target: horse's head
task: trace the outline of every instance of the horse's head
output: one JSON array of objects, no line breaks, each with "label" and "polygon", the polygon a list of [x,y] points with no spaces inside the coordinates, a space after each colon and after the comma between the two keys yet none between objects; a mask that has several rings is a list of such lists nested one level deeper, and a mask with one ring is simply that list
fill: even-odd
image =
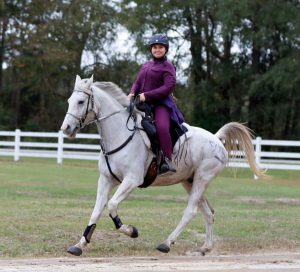
[{"label": "horse's head", "polygon": [[68,100],[68,104],[69,104],[67,113],[63,122],[61,129],[65,135],[69,137],[74,138],[79,130],[85,126],[87,121],[89,112],[93,110],[93,105],[91,86],[93,82],[93,76],[88,79],[82,79],[77,74],[74,89],[72,94]]}]

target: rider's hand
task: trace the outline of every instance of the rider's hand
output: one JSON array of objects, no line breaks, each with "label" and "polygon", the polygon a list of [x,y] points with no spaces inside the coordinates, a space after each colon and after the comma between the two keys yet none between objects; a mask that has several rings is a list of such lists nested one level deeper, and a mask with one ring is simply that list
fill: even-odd
[{"label": "rider's hand", "polygon": [[139,99],[142,103],[143,102],[146,100],[144,93],[142,93],[139,95]]},{"label": "rider's hand", "polygon": [[128,98],[130,98],[134,97],[134,93],[129,93],[128,96]]}]

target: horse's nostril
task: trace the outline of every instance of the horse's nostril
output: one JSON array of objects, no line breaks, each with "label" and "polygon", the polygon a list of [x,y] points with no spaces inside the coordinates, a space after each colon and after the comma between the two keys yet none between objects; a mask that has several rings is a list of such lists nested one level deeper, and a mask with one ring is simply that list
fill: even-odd
[{"label": "horse's nostril", "polygon": [[62,132],[66,134],[69,133],[69,132],[71,129],[70,125],[66,124],[63,124],[61,128],[62,131],[64,131]]}]

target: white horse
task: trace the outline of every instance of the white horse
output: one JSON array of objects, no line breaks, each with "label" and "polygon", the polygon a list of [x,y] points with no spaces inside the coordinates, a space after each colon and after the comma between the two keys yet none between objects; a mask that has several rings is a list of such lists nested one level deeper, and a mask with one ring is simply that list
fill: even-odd
[{"label": "white horse", "polygon": [[[93,82],[93,76],[89,79],[82,79],[77,75],[73,93],[68,101],[69,107],[61,128],[65,135],[73,138],[79,130],[89,123],[95,122],[98,128],[102,152],[100,154],[99,162],[100,176],[98,182],[97,196],[95,205],[88,224],[79,242],[68,249],[69,253],[78,256],[82,254],[83,247],[89,243],[93,232],[106,204],[110,215],[118,231],[136,239],[138,232],[134,226],[123,224],[117,213],[117,209],[120,203],[129,196],[132,191],[143,183],[145,174],[154,155],[149,148],[149,142],[142,131],[134,128],[136,121],[128,117],[129,113],[124,107],[129,105],[129,99],[118,86],[109,82]],[[210,181],[214,179],[224,168],[227,164],[230,150],[239,150],[244,153],[254,174],[260,178],[263,174],[256,164],[249,129],[240,123],[232,122],[223,126],[215,135],[203,129],[185,124],[188,129],[186,135],[181,136],[174,147],[173,156],[173,161],[177,166],[177,172],[166,176],[158,176],[151,186],[161,186],[181,183],[189,194],[188,203],[181,220],[173,232],[156,248],[160,251],[165,253],[169,252],[170,248],[184,228],[197,213],[199,207],[205,219],[206,229],[205,243],[198,251],[204,255],[212,249],[213,243],[213,234],[214,212],[207,200],[203,195]],[[120,185],[110,200],[108,198],[111,191],[116,185]]]}]

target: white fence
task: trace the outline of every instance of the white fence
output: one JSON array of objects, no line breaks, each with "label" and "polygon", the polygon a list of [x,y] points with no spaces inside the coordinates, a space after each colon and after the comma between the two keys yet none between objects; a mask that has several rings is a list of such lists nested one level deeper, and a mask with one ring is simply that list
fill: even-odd
[{"label": "white fence", "polygon": [[[56,158],[58,163],[61,164],[64,159],[75,159],[98,160],[100,149],[98,134],[78,134],[76,139],[80,139],[78,144],[69,140],[68,141],[60,130],[58,133],[32,132],[25,132],[18,130],[12,131],[0,131],[0,156],[13,156],[15,161],[19,161],[21,157],[33,157]],[[300,152],[277,152],[263,151],[264,146],[297,147],[300,151],[300,141],[263,140],[259,137],[252,141],[255,147],[256,161],[261,168],[274,169],[279,169],[300,170]],[[242,158],[242,160],[231,162],[228,166],[241,167],[249,167],[247,163]],[[40,139],[42,138],[47,138],[47,141],[33,141],[33,139]],[[82,143],[85,141],[91,141],[88,143]]]}]

